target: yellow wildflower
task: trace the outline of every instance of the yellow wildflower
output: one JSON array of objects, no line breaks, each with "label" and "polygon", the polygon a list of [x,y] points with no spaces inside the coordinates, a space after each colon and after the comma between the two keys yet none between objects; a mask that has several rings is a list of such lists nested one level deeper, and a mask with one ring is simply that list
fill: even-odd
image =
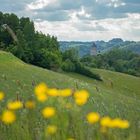
[{"label": "yellow wildflower", "polygon": [[5,124],[9,124],[13,123],[16,119],[16,114],[15,116],[14,112],[7,110],[5,110],[2,115],[1,118],[1,119]]},{"label": "yellow wildflower", "polygon": [[0,92],[0,101],[3,100],[4,96],[5,96],[3,92]]},{"label": "yellow wildflower", "polygon": [[105,117],[101,119],[101,126],[105,127],[114,128],[119,128],[124,129],[128,128],[130,124],[129,123],[127,120],[121,120],[120,118],[110,119],[109,117]]},{"label": "yellow wildflower", "polygon": [[41,83],[35,87],[35,93],[38,101],[43,102],[45,102],[48,98],[46,93],[47,93],[48,88],[45,83]]},{"label": "yellow wildflower", "polygon": [[92,112],[88,114],[87,113],[87,117],[86,115],[88,123],[93,124],[99,121],[100,117],[100,115],[98,113]]},{"label": "yellow wildflower", "polygon": [[72,90],[70,89],[64,89],[59,91],[59,96],[63,97],[67,97],[72,96]]},{"label": "yellow wildflower", "polygon": [[45,118],[50,118],[54,116],[56,112],[55,108],[53,107],[47,107],[42,110],[42,114],[44,117]]},{"label": "yellow wildflower", "polygon": [[112,119],[110,127],[115,128],[116,126],[118,129],[121,123],[121,119],[119,118],[115,118],[117,119]]},{"label": "yellow wildflower", "polygon": [[75,92],[74,96],[76,104],[80,106],[84,105],[87,101],[89,97],[89,93],[87,91],[83,90]]},{"label": "yellow wildflower", "polygon": [[51,135],[55,134],[57,131],[57,126],[53,125],[48,125],[45,131],[46,135],[48,134]]},{"label": "yellow wildflower", "polygon": [[26,108],[31,109],[35,108],[35,102],[33,101],[27,101],[25,104],[25,106]]},{"label": "yellow wildflower", "polygon": [[113,119],[112,122],[111,127],[116,128],[120,128],[125,129],[129,127],[129,122],[126,120],[122,120],[119,118],[115,118],[117,119]]},{"label": "yellow wildflower", "polygon": [[35,94],[38,95],[46,93],[47,89],[48,89],[45,83],[41,83],[35,87]]},{"label": "yellow wildflower", "polygon": [[37,100],[41,102],[45,102],[48,98],[48,96],[44,93],[37,95]]},{"label": "yellow wildflower", "polygon": [[58,96],[58,90],[54,88],[50,89],[48,89],[47,94],[47,95],[55,97]]},{"label": "yellow wildflower", "polygon": [[111,127],[112,123],[111,118],[107,116],[105,117],[103,117],[100,122],[101,126],[104,127]]},{"label": "yellow wildflower", "polygon": [[23,103],[20,101],[12,101],[14,102],[9,102],[7,105],[8,109],[12,110],[16,110],[22,108],[23,107]]},{"label": "yellow wildflower", "polygon": [[122,122],[120,126],[120,128],[124,129],[129,128],[130,125],[128,121],[126,120],[122,120]]}]

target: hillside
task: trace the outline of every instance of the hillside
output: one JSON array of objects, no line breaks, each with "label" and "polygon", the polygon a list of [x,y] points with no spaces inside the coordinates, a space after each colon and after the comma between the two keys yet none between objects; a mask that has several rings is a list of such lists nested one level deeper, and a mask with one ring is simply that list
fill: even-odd
[{"label": "hillside", "polygon": [[[97,51],[101,53],[108,51],[114,48],[119,48],[133,51],[134,52],[140,54],[140,42],[130,41],[123,41],[122,39],[116,38],[117,39],[113,39],[107,42],[103,41],[95,41],[95,43],[97,47]],[[61,41],[59,42],[61,50],[64,51],[70,48],[76,48],[78,50],[79,54],[79,56],[83,56],[89,54],[90,54],[90,52],[93,42],[79,42],[73,41],[69,42],[65,41]]]},{"label": "hillside", "polygon": [[[121,117],[129,120],[131,125],[130,129],[125,131],[122,134],[124,137],[126,133],[130,140],[137,140],[140,136],[140,130],[139,125],[140,117],[140,93],[139,95],[140,87],[139,89],[140,78],[124,74],[104,70],[92,69],[100,74],[103,79],[103,82],[99,82],[81,75],[70,73],[66,73],[62,74],[54,72],[41,68],[26,64],[15,57],[12,54],[0,51],[0,90],[5,91],[7,98],[16,98],[17,94],[23,99],[27,99],[31,97],[33,93],[33,85],[41,82],[45,82],[51,87],[64,88],[68,87],[69,88],[87,89],[90,92],[91,98],[88,103],[84,108],[84,113],[92,110],[97,111],[102,115],[109,115],[112,117]],[[15,135],[22,136],[23,131],[20,127]],[[15,139],[11,135],[11,140]],[[25,136],[23,140],[27,139]],[[7,136],[4,137],[7,138]]]}]

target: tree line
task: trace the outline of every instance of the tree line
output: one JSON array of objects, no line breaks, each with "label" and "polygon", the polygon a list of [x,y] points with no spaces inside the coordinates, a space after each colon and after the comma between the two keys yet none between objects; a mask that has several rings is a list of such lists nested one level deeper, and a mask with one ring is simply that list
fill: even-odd
[{"label": "tree line", "polygon": [[85,66],[97,68],[110,70],[125,73],[130,74],[136,76],[140,76],[140,55],[135,53],[131,51],[126,49],[121,49],[115,48],[111,50],[102,54],[98,54],[97,56],[85,56],[80,60],[82,64],[87,65]]},{"label": "tree line", "polygon": [[[79,58],[74,58],[76,57],[72,54],[71,56],[71,50],[67,52],[63,53],[60,50],[59,41],[58,43],[57,37],[49,35],[50,34],[46,35],[40,32],[36,31],[35,30],[34,23],[27,17],[22,17],[20,18],[13,14],[4,13],[0,12],[0,50],[2,50],[10,52],[20,59],[27,63],[31,64],[56,71],[61,70],[72,72],[76,72],[96,79],[101,80],[100,76],[97,74],[95,74],[83,64],[80,62]],[[14,42],[14,41],[9,33],[5,30],[2,27],[3,24],[7,24],[14,32],[17,36],[18,42]]]}]

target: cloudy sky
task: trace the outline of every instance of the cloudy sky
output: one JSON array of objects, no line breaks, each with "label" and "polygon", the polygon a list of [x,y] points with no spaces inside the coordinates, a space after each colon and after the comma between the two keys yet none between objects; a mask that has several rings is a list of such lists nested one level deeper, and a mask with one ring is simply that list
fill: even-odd
[{"label": "cloudy sky", "polygon": [[16,14],[21,17],[22,16],[27,16],[31,18],[35,23],[36,30],[41,31],[46,34],[49,33],[58,37],[59,40],[79,40],[83,41],[104,40],[108,40],[114,37],[119,37],[125,40],[135,40],[140,41],[140,0],[0,0],[0,11],[5,12],[12,12]]}]

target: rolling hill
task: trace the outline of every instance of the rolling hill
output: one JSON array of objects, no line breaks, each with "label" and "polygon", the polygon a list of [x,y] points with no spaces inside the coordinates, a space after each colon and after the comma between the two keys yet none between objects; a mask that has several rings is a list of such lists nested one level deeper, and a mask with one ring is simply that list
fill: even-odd
[{"label": "rolling hill", "polygon": [[[122,39],[118,38],[114,38],[114,39],[107,41],[109,42],[101,41],[95,41],[95,43],[97,47],[97,52],[102,53],[109,51],[114,48],[118,48],[123,49],[130,50],[136,53],[140,54],[140,43],[138,40],[137,42],[133,41],[123,41]],[[81,56],[82,58],[82,56],[90,54],[90,52],[93,42],[86,42],[70,41],[72,42],[65,41],[61,41],[59,42],[61,51],[63,51],[67,50],[71,48],[74,48],[78,50],[79,54],[79,56]]]},{"label": "rolling hill", "polygon": [[[91,69],[102,76],[104,82],[100,82],[78,74],[72,73],[58,73],[41,68],[27,64],[26,64],[11,54],[6,52],[0,51],[0,90],[6,93],[7,98],[11,99],[15,99],[17,97],[17,93],[22,99],[28,99],[32,97],[33,93],[34,84],[37,84],[41,82],[46,82],[49,87],[63,88],[82,89],[87,89],[90,93],[91,98],[85,107],[83,108],[85,113],[89,111],[98,111],[102,116],[106,115],[110,115],[112,117],[119,117],[127,119],[130,121],[131,126],[129,130],[125,130],[121,133],[122,137],[116,140],[127,138],[130,140],[137,140],[140,136],[140,128],[139,124],[140,120],[140,92],[139,94],[140,88],[139,86],[140,82],[140,78],[124,74],[105,70]],[[26,140],[30,139],[30,133],[27,131],[26,137],[23,129],[16,126],[14,126],[13,131],[16,128],[16,134],[9,136],[11,140],[14,140],[15,136],[18,138],[22,137],[22,140]],[[8,139],[8,135],[4,135],[4,131],[1,131],[0,134],[6,140]],[[1,130],[1,126],[0,129]]]}]

